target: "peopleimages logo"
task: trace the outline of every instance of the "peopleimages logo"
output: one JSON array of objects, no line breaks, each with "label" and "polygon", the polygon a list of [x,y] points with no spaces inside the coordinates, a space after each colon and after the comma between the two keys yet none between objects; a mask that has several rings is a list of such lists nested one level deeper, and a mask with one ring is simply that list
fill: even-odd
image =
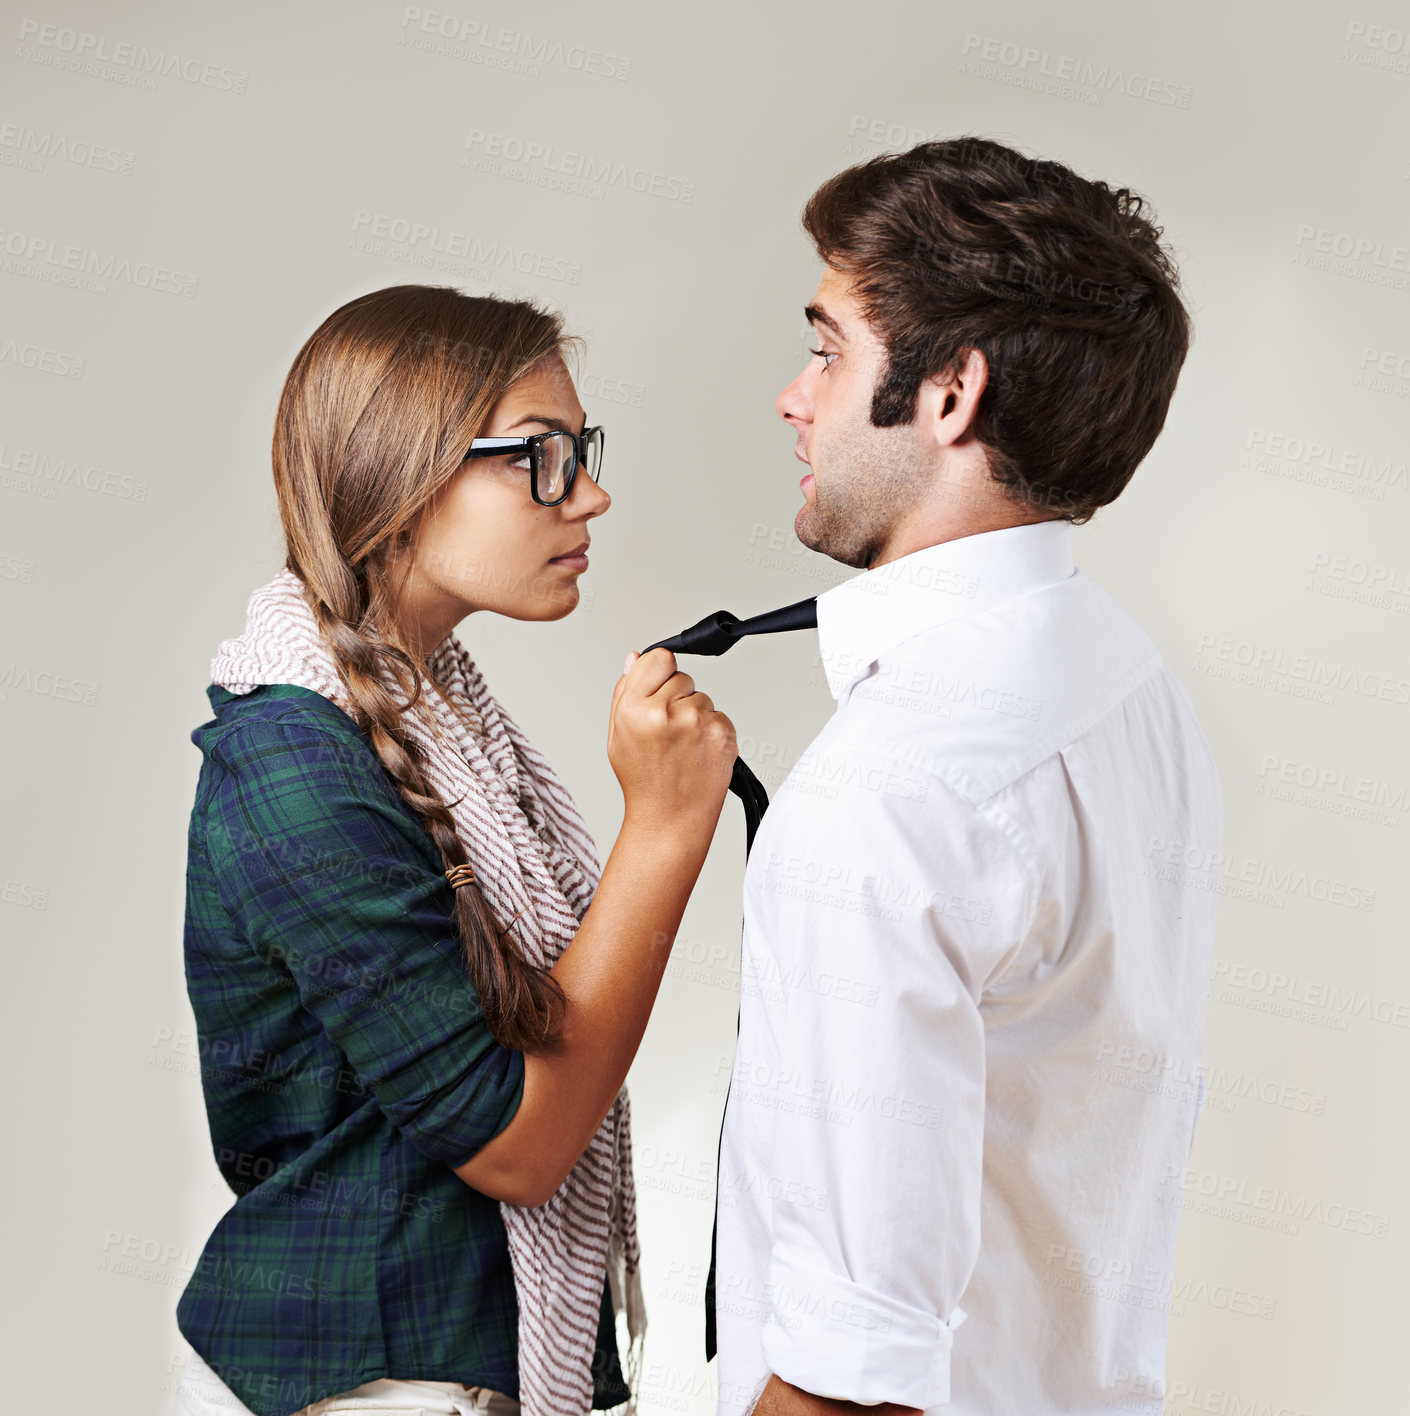
[{"label": "peopleimages logo", "polygon": [[1399,245],[1388,248],[1385,240],[1301,223],[1298,228],[1294,246],[1301,247],[1308,245],[1318,253],[1328,253],[1354,261],[1368,261],[1377,266],[1399,272],[1410,271],[1410,245]]},{"label": "peopleimages logo", "polygon": [[0,123],[0,163],[40,172],[51,157],[72,165],[124,175],[132,175],[135,160],[133,153],[84,139],[73,139],[50,129],[40,132],[28,125],[15,122]]},{"label": "peopleimages logo", "polygon": [[73,244],[60,244],[50,236],[11,230],[0,230],[0,250],[6,258],[5,267],[17,273],[47,279],[85,281],[97,293],[106,293],[105,281],[125,282],[140,288],[192,298],[198,294],[199,278],[147,261],[137,261]]},{"label": "peopleimages logo", "polygon": [[1326,1093],[1315,1089],[1282,1082],[1256,1072],[1230,1070],[1221,1065],[1203,1066],[1199,1060],[1166,1053],[1153,1047],[1104,1040],[1098,1045],[1096,1075],[1099,1080],[1180,1100],[1194,1100],[1203,1086],[1205,1105],[1214,1110],[1233,1111],[1235,1101],[1250,1098],[1272,1106],[1319,1116],[1325,1113]]},{"label": "peopleimages logo", "polygon": [[580,263],[497,240],[487,241],[477,235],[392,215],[359,209],[354,214],[350,247],[378,254],[390,254],[368,244],[368,238],[432,257],[439,256],[454,260],[462,259],[487,271],[508,271],[577,285],[581,275]]},{"label": "peopleimages logo", "polygon": [[175,77],[194,85],[242,94],[247,90],[249,75],[245,70],[211,63],[165,50],[150,50],[143,44],[111,40],[106,36],[26,19],[20,21],[19,35],[20,45],[15,57],[29,59],[51,67],[66,69],[103,78],[119,78],[145,90],[155,89],[157,78]]},{"label": "peopleimages logo", "polygon": [[0,669],[0,703],[8,702],[11,687],[40,696],[44,696],[95,707],[101,686],[96,683],[64,675],[58,675],[46,670],[35,670],[30,666],[10,662]]},{"label": "peopleimages logo", "polygon": [[1230,1218],[1242,1218],[1239,1209],[1280,1222],[1287,1233],[1297,1233],[1302,1222],[1378,1237],[1387,1236],[1390,1216],[1343,1203],[1327,1202],[1307,1192],[1291,1191],[1272,1184],[1254,1184],[1241,1177],[1184,1166],[1168,1166],[1165,1177],[1171,1201],[1178,1203],[1182,1198],[1206,1200],[1213,1204],[1185,1204],[1184,1208],[1193,1208]]},{"label": "peopleimages logo", "polygon": [[1228,635],[1209,633],[1200,635],[1192,668],[1197,672],[1329,703],[1333,703],[1339,690],[1404,706],[1410,703],[1410,683],[1399,677],[1304,653],[1292,653],[1278,646],[1256,643]]},{"label": "peopleimages logo", "polygon": [[82,465],[79,461],[0,443],[0,474],[14,474],[0,477],[0,485],[26,491],[39,491],[53,500],[54,489],[65,485],[125,500],[146,501],[149,487],[147,479]]},{"label": "peopleimages logo", "polygon": [[1410,808],[1410,788],[1403,783],[1356,775],[1341,769],[1265,753],[1254,795],[1313,807],[1327,812],[1394,827]]},{"label": "peopleimages logo", "polygon": [[645,195],[688,203],[693,201],[695,182],[647,168],[632,166],[620,160],[476,128],[469,131],[466,141],[467,155],[464,164],[499,175],[514,176],[516,166],[527,172],[574,179],[600,188],[621,187]]},{"label": "peopleimages logo", "polygon": [[1340,57],[1344,61],[1388,70],[1402,74],[1410,74],[1410,28],[1402,29],[1371,24],[1366,21],[1353,19],[1348,24]]},{"label": "peopleimages logo", "polygon": [[1325,1015],[1337,1031],[1346,1031],[1350,1018],[1360,1018],[1395,1028],[1410,1029],[1410,1001],[1370,994],[1352,986],[1242,963],[1219,960],[1213,967],[1210,996],[1221,1002],[1249,1006],[1241,995],[1267,1000],[1271,1006],[1255,1010],[1321,1023],[1318,1013]]},{"label": "peopleimages logo", "polygon": [[83,377],[86,365],[86,358],[77,354],[19,341],[0,333],[0,364],[8,364],[66,378],[79,379]]},{"label": "peopleimages logo", "polygon": [[996,78],[1019,87],[1051,89],[1065,96],[1087,90],[1085,101],[1099,103],[1103,94],[1116,92],[1135,99],[1187,110],[1193,92],[1189,85],[1071,55],[1055,54],[1049,50],[969,32],[963,42],[961,72],[984,78]]},{"label": "peopleimages logo", "polygon": [[619,81],[630,78],[632,59],[587,46],[568,44],[505,26],[497,26],[441,11],[407,7],[403,10],[401,44],[445,53],[458,58],[475,59],[477,49],[527,62],[528,70],[536,75],[541,64],[554,64],[586,74]]},{"label": "peopleimages logo", "polygon": [[1151,840],[1141,874],[1192,889],[1225,893],[1225,884],[1254,886],[1268,893],[1263,902],[1282,908],[1291,894],[1367,913],[1374,909],[1377,890],[1294,866],[1209,849],[1193,843],[1157,838]]},{"label": "peopleimages logo", "polygon": [[1410,491],[1410,473],[1404,460],[1397,461],[1390,457],[1380,458],[1316,439],[1255,428],[1247,436],[1241,466],[1250,470],[1341,491],[1375,500],[1384,500],[1386,487],[1397,487],[1402,491]]}]

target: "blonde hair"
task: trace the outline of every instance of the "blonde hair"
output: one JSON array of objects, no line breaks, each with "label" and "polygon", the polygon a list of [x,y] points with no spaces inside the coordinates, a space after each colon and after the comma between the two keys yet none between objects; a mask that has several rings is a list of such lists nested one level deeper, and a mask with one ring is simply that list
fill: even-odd
[{"label": "blonde hair", "polygon": [[[407,701],[406,711],[417,711],[431,674],[398,629],[396,610],[414,552],[421,511],[460,468],[464,453],[508,385],[575,341],[563,333],[560,317],[528,301],[468,296],[450,286],[398,285],[357,297],[330,314],[301,347],[283,384],[275,421],[272,456],[288,569],[302,580],[358,722],[402,796],[424,823],[448,868],[468,862],[449,809],[425,774],[423,754],[407,732],[402,708],[382,682],[378,665],[389,668]],[[476,883],[454,890],[458,929],[488,1027],[503,1045],[520,1049],[542,1046],[559,1036],[565,998],[555,978],[529,962],[498,921]],[[390,583],[397,561],[405,567],[396,584]]]}]

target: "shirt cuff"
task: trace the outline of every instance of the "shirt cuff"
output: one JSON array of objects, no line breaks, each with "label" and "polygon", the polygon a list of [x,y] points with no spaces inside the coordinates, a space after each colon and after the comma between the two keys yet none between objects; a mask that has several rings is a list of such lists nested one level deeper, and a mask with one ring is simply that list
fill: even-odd
[{"label": "shirt cuff", "polygon": [[799,1265],[775,1248],[770,1267],[771,1315],[762,1332],[762,1350],[769,1370],[783,1380],[812,1395],[867,1404],[887,1402],[924,1409],[950,1401],[950,1361],[954,1332],[967,1316],[957,1304],[948,1322],[844,1277]]},{"label": "shirt cuff", "polygon": [[[510,1123],[521,1104],[524,1080],[524,1053],[495,1043],[454,1081],[430,1095],[387,1097],[385,1087],[379,1093],[379,1102],[388,1118],[426,1158],[455,1167],[469,1159]],[[465,1044],[458,1035],[438,1045],[437,1054]]]}]

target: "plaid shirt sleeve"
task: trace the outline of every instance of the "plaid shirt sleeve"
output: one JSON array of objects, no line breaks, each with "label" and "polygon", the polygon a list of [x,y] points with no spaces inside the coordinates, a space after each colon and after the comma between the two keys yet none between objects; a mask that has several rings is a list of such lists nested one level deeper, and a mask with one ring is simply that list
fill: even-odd
[{"label": "plaid shirt sleeve", "polygon": [[293,714],[244,720],[212,746],[216,771],[206,806],[206,848],[214,869],[219,897],[234,926],[284,986],[290,985],[372,1092],[389,1120],[429,1159],[454,1166],[464,1162],[510,1122],[522,1097],[523,1055],[498,1043],[487,1028],[453,919],[454,897],[434,844],[367,746]]}]

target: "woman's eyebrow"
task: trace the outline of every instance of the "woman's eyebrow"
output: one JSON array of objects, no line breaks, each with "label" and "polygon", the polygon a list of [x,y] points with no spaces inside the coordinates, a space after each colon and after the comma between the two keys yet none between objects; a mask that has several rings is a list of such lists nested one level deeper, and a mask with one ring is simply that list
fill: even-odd
[{"label": "woman's eyebrow", "polygon": [[[574,431],[568,423],[559,418],[540,415],[526,415],[510,426],[510,431],[518,428],[527,423],[540,423],[550,430],[563,431]],[[586,417],[584,417],[584,426],[586,426]]]}]

